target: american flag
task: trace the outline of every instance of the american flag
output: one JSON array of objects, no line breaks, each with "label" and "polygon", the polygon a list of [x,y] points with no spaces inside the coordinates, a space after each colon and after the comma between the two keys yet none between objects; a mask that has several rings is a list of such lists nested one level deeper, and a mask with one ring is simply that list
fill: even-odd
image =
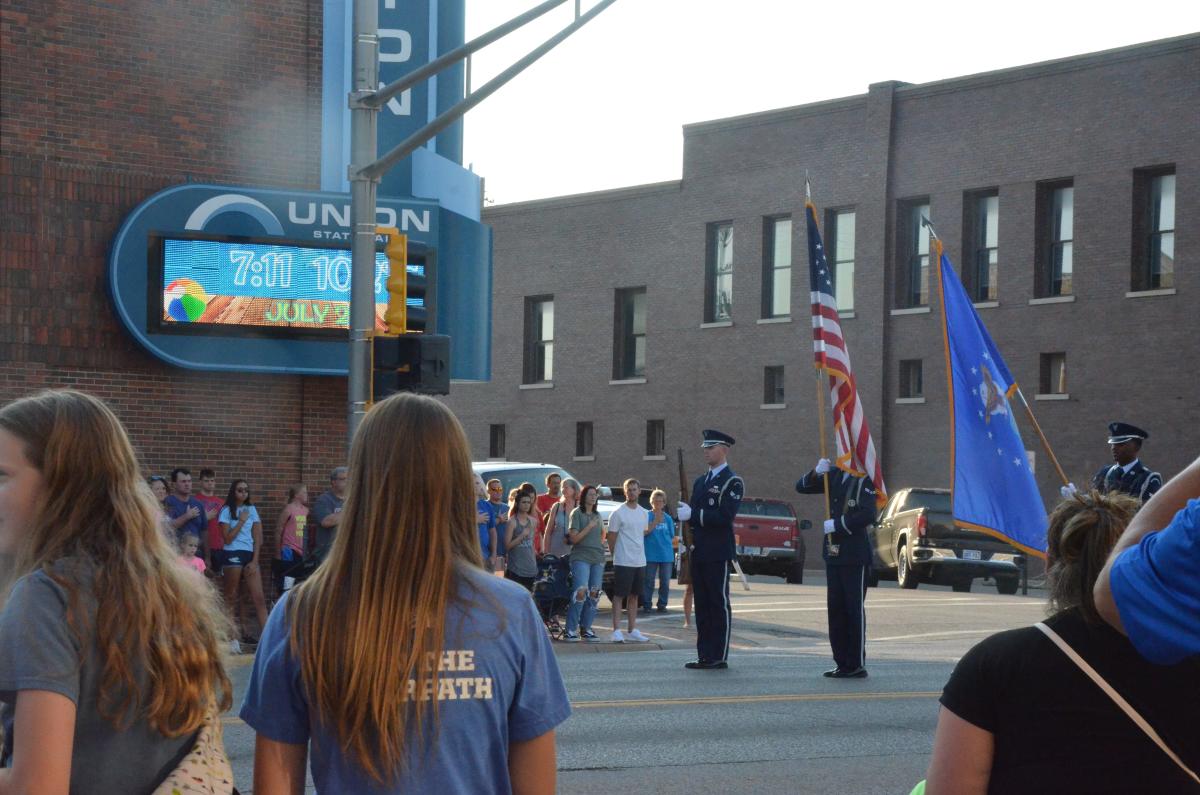
[{"label": "american flag", "polygon": [[828,375],[834,418],[834,427],[837,450],[835,465],[858,475],[867,474],[877,489],[877,506],[882,508],[887,499],[880,463],[862,407],[840,323],[831,275],[827,262],[816,218],[816,207],[810,202],[806,202],[806,214],[810,271],[810,282],[814,355],[817,368]]}]

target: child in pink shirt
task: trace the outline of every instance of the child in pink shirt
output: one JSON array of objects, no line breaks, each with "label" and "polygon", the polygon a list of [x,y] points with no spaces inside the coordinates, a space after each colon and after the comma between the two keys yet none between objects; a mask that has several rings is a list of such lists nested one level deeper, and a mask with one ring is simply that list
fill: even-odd
[{"label": "child in pink shirt", "polygon": [[186,567],[193,569],[200,574],[203,575],[206,569],[206,565],[203,559],[196,555],[199,545],[199,541],[196,536],[189,534],[184,534],[180,542],[181,553],[180,554],[180,563]]}]

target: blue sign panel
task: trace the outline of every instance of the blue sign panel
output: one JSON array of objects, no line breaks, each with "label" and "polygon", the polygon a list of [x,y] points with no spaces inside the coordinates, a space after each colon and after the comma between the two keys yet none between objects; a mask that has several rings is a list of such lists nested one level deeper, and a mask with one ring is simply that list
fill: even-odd
[{"label": "blue sign panel", "polygon": [[[379,72],[380,86],[390,83],[437,57],[465,43],[465,0],[378,0]],[[348,191],[347,169],[350,163],[350,114],[346,100],[351,88],[352,3],[341,0],[325,0],[323,22],[322,136],[321,186],[326,190]],[[482,199],[481,179],[462,165],[462,120],[454,123],[383,175],[378,190],[380,196],[419,196],[437,200],[441,206],[478,221]],[[377,149],[380,157],[465,97],[464,65],[460,62],[390,99],[379,111],[377,125]]]},{"label": "blue sign panel", "polygon": [[[109,287],[119,316],[130,333],[155,356],[176,365],[196,369],[341,375],[347,373],[350,270],[349,197],[337,193],[291,192],[188,184],[156,193],[132,212],[119,231],[110,254]],[[435,201],[379,199],[377,224],[398,228],[410,240],[410,279],[429,277],[435,282],[430,293],[438,296],[429,330],[451,336],[451,376],[460,380],[487,380],[490,376],[490,342],[491,232],[487,227],[438,206]],[[377,328],[382,329],[388,263],[382,252],[376,254],[375,293]],[[418,312],[425,308],[410,300]]]}]

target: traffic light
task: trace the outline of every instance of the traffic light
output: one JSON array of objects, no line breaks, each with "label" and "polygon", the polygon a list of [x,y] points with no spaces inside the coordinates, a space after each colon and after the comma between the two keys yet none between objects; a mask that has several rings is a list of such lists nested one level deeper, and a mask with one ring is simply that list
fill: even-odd
[{"label": "traffic light", "polygon": [[434,331],[435,304],[436,282],[433,251],[421,244],[408,242],[407,237],[393,227],[377,227],[377,233],[388,237],[384,252],[388,260],[389,271],[386,286],[388,297],[384,319],[388,334],[399,334]]},{"label": "traffic light", "polygon": [[377,233],[389,236],[384,251],[388,259],[387,302],[384,318],[387,332],[375,332],[372,344],[372,400],[378,400],[396,392],[407,391],[429,394],[449,394],[449,336],[433,334],[435,279],[433,271],[434,252],[419,244],[408,245],[407,237],[394,228],[378,226]]},{"label": "traffic light", "polygon": [[431,334],[383,335],[377,334],[373,339],[372,400],[376,401],[395,393],[404,391],[428,394],[449,394],[449,336]]},{"label": "traffic light", "polygon": [[388,297],[384,320],[389,335],[405,334],[408,328],[407,299],[408,286],[407,281],[408,270],[407,237],[394,227],[377,227],[377,233],[389,236],[384,250],[390,267],[386,285]]}]

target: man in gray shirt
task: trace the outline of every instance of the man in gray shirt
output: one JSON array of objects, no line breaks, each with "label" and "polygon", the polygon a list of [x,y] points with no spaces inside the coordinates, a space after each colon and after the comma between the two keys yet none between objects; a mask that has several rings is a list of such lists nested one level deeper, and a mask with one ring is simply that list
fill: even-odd
[{"label": "man in gray shirt", "polygon": [[341,466],[334,469],[330,475],[330,489],[318,497],[310,512],[309,523],[316,528],[315,537],[316,548],[315,552],[318,558],[322,559],[326,556],[336,534],[338,528],[347,487],[347,467]]}]

